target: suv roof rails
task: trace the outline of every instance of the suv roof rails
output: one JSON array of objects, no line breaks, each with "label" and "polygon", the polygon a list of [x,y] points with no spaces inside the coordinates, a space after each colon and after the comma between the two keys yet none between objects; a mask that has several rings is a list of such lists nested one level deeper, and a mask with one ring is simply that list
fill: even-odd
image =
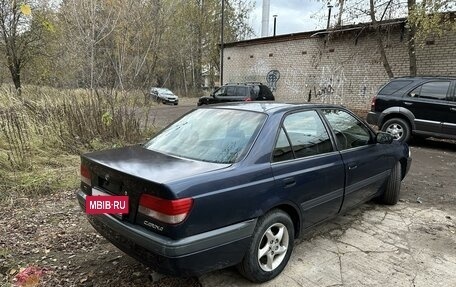
[{"label": "suv roof rails", "polygon": [[245,82],[245,84],[261,84],[262,86],[262,82]]},{"label": "suv roof rails", "polygon": [[236,82],[238,83],[234,82],[230,82],[225,84],[222,86],[231,85],[251,85],[255,84],[262,85],[264,84],[261,82]]}]

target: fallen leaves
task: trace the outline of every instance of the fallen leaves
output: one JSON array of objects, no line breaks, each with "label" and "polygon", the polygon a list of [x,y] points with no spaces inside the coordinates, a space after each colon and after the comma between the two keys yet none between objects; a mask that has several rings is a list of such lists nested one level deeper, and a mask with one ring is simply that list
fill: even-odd
[{"label": "fallen leaves", "polygon": [[25,268],[21,268],[18,274],[13,278],[14,285],[24,287],[32,287],[37,286],[40,284],[41,278],[46,272],[47,271],[45,268],[41,268],[36,266],[29,266]]}]

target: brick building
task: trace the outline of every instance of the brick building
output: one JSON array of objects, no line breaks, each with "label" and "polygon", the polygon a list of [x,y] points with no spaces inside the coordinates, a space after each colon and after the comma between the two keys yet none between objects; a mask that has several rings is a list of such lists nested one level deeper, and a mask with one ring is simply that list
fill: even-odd
[{"label": "brick building", "polygon": [[[273,88],[276,100],[290,102],[321,102],[341,104],[356,110],[369,110],[371,99],[381,85],[389,79],[380,59],[380,55],[372,27],[369,23],[341,27],[330,31],[323,30],[255,39],[225,44],[224,55],[224,83],[233,82],[255,81],[266,82]],[[417,61],[418,75],[443,75],[456,76],[456,32],[452,31],[443,37],[429,39],[417,48]],[[406,19],[395,19],[381,23],[387,55],[395,77],[409,75],[409,60],[408,59]]]}]

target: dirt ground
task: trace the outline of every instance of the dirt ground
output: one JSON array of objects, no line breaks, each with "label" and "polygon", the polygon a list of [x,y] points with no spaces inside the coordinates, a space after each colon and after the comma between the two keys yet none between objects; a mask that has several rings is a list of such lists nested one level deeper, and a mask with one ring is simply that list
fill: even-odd
[{"label": "dirt ground", "polygon": [[[344,215],[324,223],[296,242],[295,249],[287,267],[280,276],[263,286],[456,286],[456,142],[427,140],[411,145],[413,162],[409,175],[403,182],[400,202],[395,206],[384,206],[369,202]],[[41,286],[158,286],[162,287],[179,286],[253,286],[232,268],[210,273],[197,278],[180,278],[164,277],[157,281],[152,281],[151,270],[122,253],[95,232],[88,223],[76,200],[76,189],[38,198],[15,197],[0,203],[0,286],[10,286],[18,273],[24,268],[33,266],[44,272],[40,277]],[[159,106],[155,112],[156,126],[162,126],[189,110],[192,106]]]}]

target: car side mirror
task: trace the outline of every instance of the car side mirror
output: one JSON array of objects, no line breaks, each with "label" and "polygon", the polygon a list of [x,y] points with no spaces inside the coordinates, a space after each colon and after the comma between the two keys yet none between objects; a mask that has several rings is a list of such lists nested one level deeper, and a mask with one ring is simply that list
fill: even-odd
[{"label": "car side mirror", "polygon": [[378,132],[376,136],[376,142],[380,144],[391,144],[393,142],[394,138],[391,134],[384,132]]}]

